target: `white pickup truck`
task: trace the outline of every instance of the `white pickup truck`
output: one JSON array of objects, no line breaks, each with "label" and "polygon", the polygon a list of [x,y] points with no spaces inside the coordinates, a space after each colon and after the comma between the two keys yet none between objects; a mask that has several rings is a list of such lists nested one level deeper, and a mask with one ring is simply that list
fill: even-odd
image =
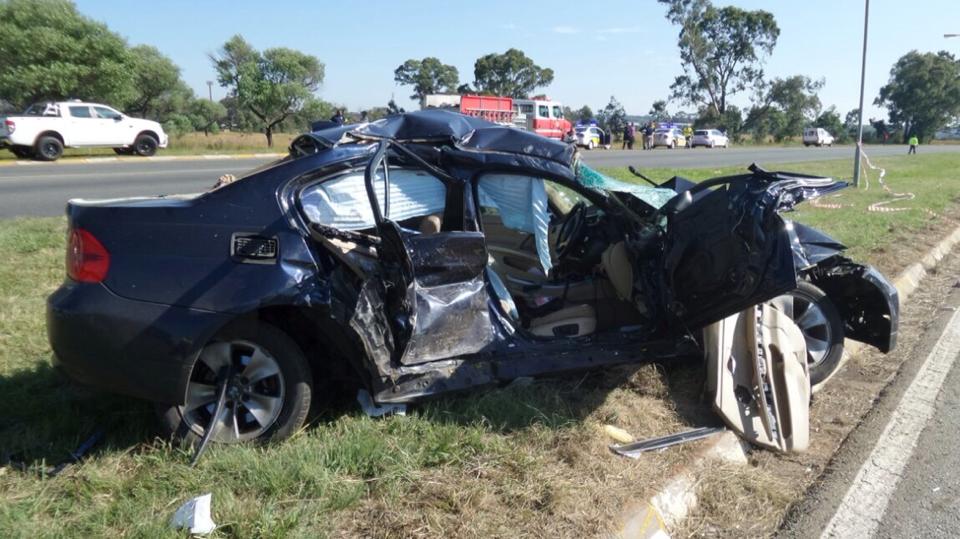
[{"label": "white pickup truck", "polygon": [[0,148],[7,147],[18,157],[54,161],[60,158],[65,148],[111,147],[117,154],[149,156],[154,155],[158,148],[166,148],[169,139],[158,122],[129,117],[105,105],[75,101],[39,103],[31,106],[21,115],[0,118]]}]

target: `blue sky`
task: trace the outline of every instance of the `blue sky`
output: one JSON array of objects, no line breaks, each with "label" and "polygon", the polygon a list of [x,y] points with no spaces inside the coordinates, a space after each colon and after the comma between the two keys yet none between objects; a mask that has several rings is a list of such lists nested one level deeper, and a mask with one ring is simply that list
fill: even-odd
[{"label": "blue sky", "polygon": [[[232,35],[240,33],[258,49],[281,46],[294,48],[317,56],[326,66],[326,80],[318,96],[354,110],[385,105],[392,95],[406,108],[417,108],[407,98],[411,90],[393,83],[393,70],[406,59],[435,56],[459,69],[461,82],[471,82],[476,57],[517,47],[542,66],[555,69],[555,80],[544,92],[574,109],[584,104],[600,109],[614,94],[630,114],[646,114],[654,100],[666,97],[673,78],[681,72],[676,45],[677,29],[664,20],[664,8],[652,0],[608,0],[600,3],[487,0],[476,2],[345,0],[334,2],[282,2],[165,0],[144,9],[131,9],[129,2],[110,0],[81,0],[76,3],[83,14],[104,22],[132,44],[153,44],[181,67],[184,80],[201,96],[207,93],[206,81],[215,78],[208,58]],[[741,0],[734,2],[713,1],[718,5],[731,3],[744,8],[771,10],[781,29],[779,41],[765,68],[769,76],[807,75],[827,82],[819,95],[825,106],[836,105],[842,114],[857,106],[863,17],[863,0]],[[885,114],[871,105],[895,61],[908,50],[933,51],[944,49],[960,55],[960,38],[944,39],[943,33],[960,33],[960,0],[872,0],[865,98],[867,116],[879,117]],[[742,106],[748,102],[745,94],[733,100]],[[226,92],[214,84],[215,99]],[[672,103],[669,109],[689,108]]]}]

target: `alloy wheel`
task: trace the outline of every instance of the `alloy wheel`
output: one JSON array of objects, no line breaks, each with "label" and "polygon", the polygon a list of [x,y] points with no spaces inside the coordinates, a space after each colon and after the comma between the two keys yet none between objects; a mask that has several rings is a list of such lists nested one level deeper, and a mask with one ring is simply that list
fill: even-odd
[{"label": "alloy wheel", "polygon": [[[253,343],[241,340],[225,342],[215,342],[208,345],[202,350],[188,384],[186,403],[181,407],[181,414],[188,427],[200,436],[212,425],[216,424],[216,433],[213,440],[220,442],[231,443],[255,439],[270,429],[277,420],[283,407],[285,394],[283,374],[277,361],[264,349]],[[212,417],[216,407],[220,383],[227,383],[225,406],[217,419]]]}]

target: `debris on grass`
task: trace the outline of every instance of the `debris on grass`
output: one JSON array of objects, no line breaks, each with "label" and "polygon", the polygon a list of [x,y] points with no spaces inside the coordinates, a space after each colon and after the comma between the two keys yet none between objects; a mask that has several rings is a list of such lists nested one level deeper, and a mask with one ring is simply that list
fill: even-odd
[{"label": "debris on grass", "polygon": [[199,535],[205,535],[213,532],[216,526],[211,517],[211,508],[212,494],[208,493],[191,499],[187,501],[178,508],[171,520],[171,527],[178,529],[184,529],[188,530],[190,534]]},{"label": "debris on grass", "polygon": [[368,390],[360,389],[357,395],[357,400],[365,414],[370,417],[380,417],[388,415],[393,415],[406,416],[406,404],[375,404]]}]

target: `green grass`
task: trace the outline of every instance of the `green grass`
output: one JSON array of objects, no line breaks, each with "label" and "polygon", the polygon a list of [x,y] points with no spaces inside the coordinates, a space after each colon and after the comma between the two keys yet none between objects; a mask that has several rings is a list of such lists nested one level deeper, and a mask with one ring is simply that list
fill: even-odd
[{"label": "green grass", "polygon": [[[916,194],[916,199],[893,204],[888,207],[908,209],[896,212],[869,212],[868,205],[893,198],[878,184],[876,171],[866,170],[860,188],[850,187],[833,196],[821,198],[820,202],[845,205],[842,209],[819,208],[808,202],[799,205],[796,211],[784,215],[788,218],[821,229],[850,247],[848,254],[853,258],[873,263],[888,271],[895,271],[914,261],[892,257],[893,249],[908,241],[922,247],[928,240],[939,239],[936,233],[939,228],[957,224],[942,215],[954,216],[955,204],[960,197],[960,155],[945,153],[910,156],[881,157],[873,160],[875,165],[886,169],[885,183],[895,192],[910,192]],[[849,160],[768,165],[768,169],[820,175],[851,181],[852,164]],[[683,169],[645,169],[640,171],[655,181],[664,180],[676,175],[697,181],[722,175],[746,173],[739,166]],[[606,173],[621,180],[643,182],[624,169],[602,169]],[[927,210],[935,212],[940,218],[932,216]]]},{"label": "green grass", "polygon": [[[613,523],[626,502],[638,499],[690,455],[692,448],[678,448],[634,462],[611,457],[600,426],[611,422],[641,437],[673,433],[686,422],[678,411],[696,402],[698,387],[686,369],[665,373],[652,367],[618,369],[447,398],[414,407],[406,418],[367,419],[350,404],[326,414],[287,442],[273,446],[212,447],[196,469],[188,468],[189,451],[156,438],[157,426],[150,404],[72,387],[51,370],[43,317],[45,299],[59,284],[63,276],[64,219],[14,219],[0,222],[0,343],[0,487],[0,537],[183,536],[167,529],[169,516],[185,499],[211,490],[218,537],[537,535],[587,536]],[[919,209],[923,205],[943,212],[960,191],[960,181],[954,179],[960,156],[926,155],[882,159],[892,188],[917,192],[909,212],[866,214],[864,205],[884,197],[874,182],[870,191],[848,189],[838,200],[856,206],[842,210],[801,209],[793,217],[815,225],[850,243],[857,257],[882,262],[902,244],[917,244],[932,234],[930,217]],[[106,438],[83,463],[54,478],[43,476],[45,467],[58,462],[96,429],[104,429]],[[726,169],[660,170],[645,171],[659,179],[680,173],[696,180],[735,170]],[[789,167],[798,171],[842,175],[850,167],[848,163],[824,162]],[[623,171],[606,171],[625,178]]]}]

